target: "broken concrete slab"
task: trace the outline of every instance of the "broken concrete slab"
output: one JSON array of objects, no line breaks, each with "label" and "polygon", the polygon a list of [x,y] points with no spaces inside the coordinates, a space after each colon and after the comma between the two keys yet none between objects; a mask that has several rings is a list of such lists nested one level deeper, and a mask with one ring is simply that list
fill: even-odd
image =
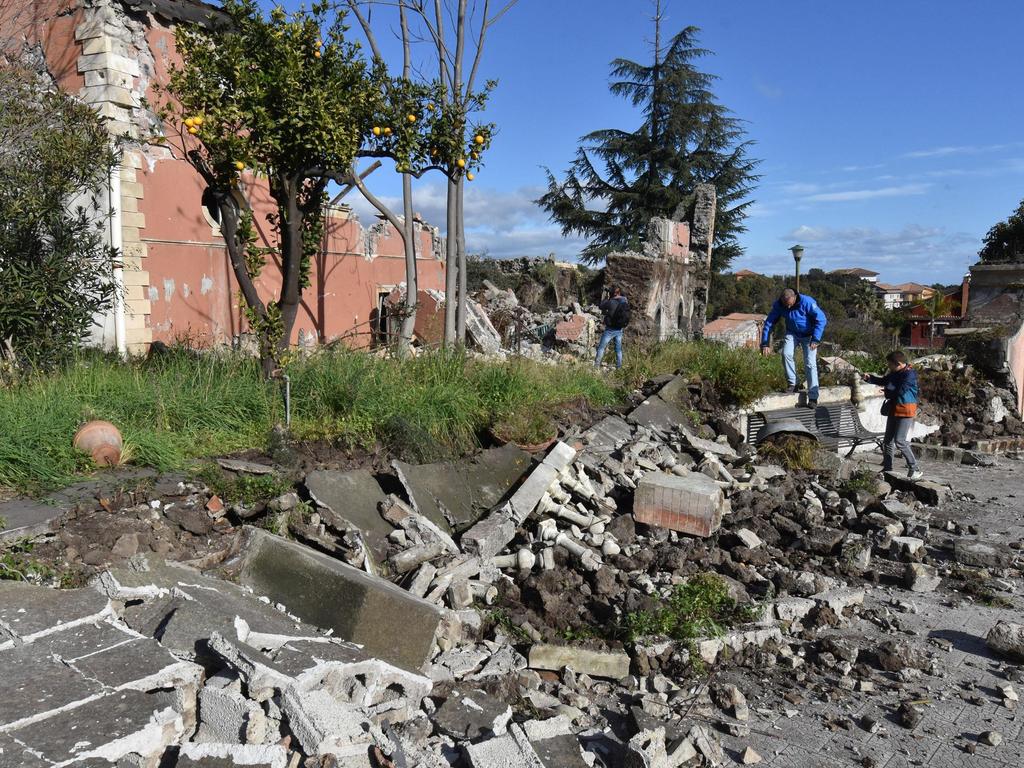
[{"label": "broken concrete slab", "polygon": [[582,440],[585,446],[583,454],[588,455],[598,454],[607,455],[612,453],[628,442],[632,437],[633,427],[619,416],[607,416],[595,424],[582,435]]},{"label": "broken concrete slab", "polygon": [[723,491],[714,481],[702,473],[690,472],[680,475],[649,471],[638,484],[634,498],[633,516],[638,522],[703,537],[708,536],[720,527],[723,514],[727,504]]},{"label": "broken concrete slab", "polygon": [[921,563],[914,562],[907,564],[904,574],[904,586],[912,592],[922,593],[936,591],[943,578],[938,574],[937,569],[932,566]]},{"label": "broken concrete slab", "polygon": [[514,729],[511,733],[477,743],[464,745],[463,751],[470,768],[550,768],[542,762],[530,744],[518,729]]},{"label": "broken concrete slab", "polygon": [[677,427],[687,423],[686,417],[679,408],[656,395],[644,401],[627,416],[628,421],[639,426],[653,429],[670,434]]},{"label": "broken concrete slab", "polygon": [[453,738],[473,741],[489,736],[500,736],[506,733],[507,727],[512,717],[512,709],[508,704],[493,697],[482,690],[466,686],[456,686],[452,692],[438,708],[433,719],[439,731]]},{"label": "broken concrete slab", "polygon": [[250,590],[226,580],[209,577],[180,564],[155,561],[147,562],[144,569],[117,569],[100,574],[93,586],[109,598],[143,602],[124,608],[123,619],[135,631],[156,639],[166,648],[183,657],[204,661],[211,659],[206,640],[215,632],[234,637],[236,621],[240,620],[253,630],[270,634],[294,635],[297,631],[296,621],[256,598]]},{"label": "broken concrete slab", "polygon": [[230,768],[234,766],[243,766],[255,768],[287,768],[289,761],[289,750],[280,745],[246,745],[235,743],[198,743],[188,742],[181,747],[175,768]]},{"label": "broken concrete slab", "polygon": [[332,630],[342,639],[361,645],[368,654],[408,670],[417,670],[429,659],[435,633],[441,620],[441,612],[435,605],[414,596],[386,580],[370,575],[323,554],[255,528],[245,528],[246,545],[235,569],[240,581],[277,602],[285,604],[291,612],[315,626]]},{"label": "broken concrete slab", "polygon": [[61,710],[46,718],[7,732],[10,737],[19,742],[53,766],[68,766],[93,758],[101,758],[113,763],[132,754],[153,760],[162,755],[168,746],[183,741],[190,728],[177,708],[177,694],[167,691],[144,692],[125,690],[96,697],[78,707]]},{"label": "broken concrete slab", "polygon": [[559,671],[570,667],[573,671],[595,677],[608,678],[618,680],[629,675],[630,657],[623,651],[596,651],[576,647],[545,644],[536,644],[531,647],[529,654],[529,666],[533,669]]},{"label": "broken concrete slab", "polygon": [[469,338],[482,352],[491,356],[499,353],[501,349],[501,336],[494,327],[486,313],[479,303],[469,299],[466,303],[466,331]]},{"label": "broken concrete slab", "polygon": [[370,724],[364,714],[356,707],[339,702],[326,689],[302,690],[289,686],[281,695],[281,707],[288,720],[289,727],[304,751],[311,755],[332,755],[337,758],[366,756],[373,741]]},{"label": "broken concrete slab", "polygon": [[414,509],[448,532],[463,530],[473,523],[485,512],[501,503],[532,465],[533,461],[529,453],[510,444],[498,448],[488,449],[468,459],[427,465],[413,465],[398,461],[391,463],[404,487]]},{"label": "broken concrete slab", "polygon": [[569,717],[563,715],[543,720],[532,720],[511,727],[511,732],[517,736],[521,733],[529,742],[544,768],[588,768],[588,764],[584,758],[579,740],[573,729],[572,722]]},{"label": "broken concrete slab", "polygon": [[[90,589],[56,590],[44,588],[24,582],[0,580],[0,623],[14,633],[21,641],[30,642],[41,635],[82,624],[98,621],[115,614],[108,598]],[[0,648],[5,645],[0,636]]]},{"label": "broken concrete slab", "polygon": [[534,468],[512,495],[507,504],[496,510],[465,533],[460,542],[464,551],[482,558],[490,558],[497,554],[511,541],[519,527],[537,507],[544,495],[562,472],[572,463],[577,454],[576,450],[559,440],[538,466]]},{"label": "broken concrete slab", "polygon": [[957,539],[954,544],[954,559],[960,564],[973,567],[996,568],[1007,568],[1012,566],[1018,554],[1007,545],[1001,542],[970,539]]},{"label": "broken concrete slab", "polygon": [[734,461],[739,458],[735,451],[726,443],[725,444],[701,438],[685,427],[680,426],[679,429],[687,443],[695,450],[701,453],[709,453],[716,456],[726,461]]},{"label": "broken concrete slab", "polygon": [[948,486],[926,480],[914,481],[896,472],[885,472],[884,477],[894,490],[911,493],[920,501],[929,506],[938,506],[948,500],[952,494],[952,490]]},{"label": "broken concrete slab", "polygon": [[256,702],[241,694],[241,680],[235,675],[222,672],[208,679],[206,683],[199,693],[199,729],[195,737],[196,742],[204,744],[235,744],[244,743],[245,739],[246,727],[250,719],[263,714],[262,709]]},{"label": "broken concrete slab", "polygon": [[357,469],[348,471],[316,470],[306,476],[304,484],[312,499],[320,509],[321,517],[328,526],[337,530],[358,529],[373,554],[375,562],[382,562],[386,555],[388,547],[387,536],[395,529],[380,516],[379,507],[386,500],[386,496],[373,474],[366,470]]}]

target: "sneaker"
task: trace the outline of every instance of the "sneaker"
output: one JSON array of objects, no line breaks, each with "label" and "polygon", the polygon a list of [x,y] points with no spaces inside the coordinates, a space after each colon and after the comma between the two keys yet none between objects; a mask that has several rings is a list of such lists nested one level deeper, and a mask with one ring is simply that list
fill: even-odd
[{"label": "sneaker", "polygon": [[813,410],[817,408],[819,403],[815,400],[808,400],[806,406],[808,408]]},{"label": "sneaker", "polygon": [[919,470],[911,470],[908,474],[908,479],[912,481],[918,481],[924,479],[924,473]]},{"label": "sneaker", "polygon": [[796,394],[799,390],[799,385],[791,385],[787,384],[782,391],[785,394]]}]

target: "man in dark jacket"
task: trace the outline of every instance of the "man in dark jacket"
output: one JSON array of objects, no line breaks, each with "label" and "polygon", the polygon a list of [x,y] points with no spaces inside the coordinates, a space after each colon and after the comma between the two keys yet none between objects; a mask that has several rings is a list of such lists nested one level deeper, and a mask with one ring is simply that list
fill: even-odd
[{"label": "man in dark jacket", "polygon": [[808,390],[808,406],[813,408],[817,406],[819,386],[816,355],[827,321],[825,314],[812,298],[787,287],[775,302],[765,322],[761,342],[762,354],[767,355],[771,353],[770,338],[773,327],[781,318],[785,318],[786,335],[783,350],[783,363],[789,391],[796,393],[799,389],[795,361],[795,347],[798,342],[803,350],[805,373]]},{"label": "man in dark jacket", "polygon": [[918,380],[916,372],[907,362],[905,354],[900,351],[893,351],[886,358],[889,370],[886,375],[881,377],[868,374],[862,375],[865,381],[883,387],[885,399],[882,412],[887,416],[886,427],[883,443],[883,471],[892,471],[897,447],[907,462],[909,479],[916,480],[923,478],[923,473],[919,470],[917,460],[910,446],[909,437],[916,416],[918,399]]},{"label": "man in dark jacket", "polygon": [[611,291],[611,297],[601,303],[600,308],[604,318],[605,328],[599,342],[595,362],[595,367],[600,367],[605,353],[610,342],[614,342],[616,357],[616,368],[622,368],[622,338],[624,329],[628,325],[630,312],[627,298],[619,286],[612,286]]}]

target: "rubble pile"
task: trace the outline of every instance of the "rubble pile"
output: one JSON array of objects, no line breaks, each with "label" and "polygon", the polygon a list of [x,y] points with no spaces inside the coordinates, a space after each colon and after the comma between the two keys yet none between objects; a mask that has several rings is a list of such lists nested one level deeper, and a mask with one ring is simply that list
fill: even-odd
[{"label": "rubble pile", "polygon": [[532,310],[519,300],[515,291],[509,289],[501,290],[489,281],[483,280],[483,289],[475,295],[479,305],[487,315],[500,336],[502,349],[542,361],[556,359],[562,356],[569,358],[592,358],[600,333],[600,311],[596,305],[583,306],[575,300],[563,308]]},{"label": "rubble pile", "polygon": [[[812,473],[765,464],[726,420],[682,411],[678,404],[706,404],[714,395],[683,377],[666,377],[649,385],[633,409],[566,434],[539,458],[511,444],[461,460],[421,466],[394,461],[390,472],[314,470],[293,490],[263,505],[226,504],[198,484],[170,483],[91,515],[77,510],[45,541],[94,574],[88,588],[64,591],[0,581],[0,663],[7,695],[0,709],[0,765],[253,765],[277,768],[491,767],[702,766],[769,763],[777,753],[763,725],[823,702],[873,706],[888,717],[832,718],[821,724],[831,732],[886,733],[887,728],[917,729],[926,715],[929,686],[943,677],[952,642],[942,637],[915,644],[906,629],[920,597],[961,593],[992,601],[1012,594],[1021,569],[1021,541],[998,541],[959,519],[956,510],[968,496],[940,483],[879,475],[828,453]],[[991,628],[987,644],[1005,659],[1024,658],[1021,625],[1003,621]],[[267,472],[271,467],[236,460],[225,467],[242,474]],[[1017,674],[998,695],[1015,708]],[[1003,736],[990,728],[980,743],[995,750]]]},{"label": "rubble pile", "polygon": [[974,447],[978,442],[1002,438],[1024,438],[1024,424],[1016,410],[1016,395],[981,376],[972,367],[946,355],[934,355],[914,362],[920,370],[920,383],[924,414],[941,417],[941,429],[929,437],[927,441],[949,446]]}]

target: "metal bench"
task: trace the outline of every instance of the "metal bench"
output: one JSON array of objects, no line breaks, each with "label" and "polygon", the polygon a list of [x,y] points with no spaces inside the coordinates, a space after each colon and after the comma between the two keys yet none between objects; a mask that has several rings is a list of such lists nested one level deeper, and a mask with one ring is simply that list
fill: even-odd
[{"label": "metal bench", "polygon": [[765,412],[752,413],[748,417],[748,443],[756,445],[758,432],[770,421],[793,420],[797,421],[816,436],[823,447],[839,452],[847,448],[847,457],[861,445],[871,442],[881,445],[883,435],[866,429],[860,421],[857,409],[851,402],[818,406],[814,409],[804,407]]},{"label": "metal bench", "polygon": [[885,434],[876,432],[866,429],[860,420],[858,408],[851,403],[840,403],[820,407],[816,410],[825,412],[827,418],[830,423],[828,433],[834,435],[851,447],[846,456],[851,455],[861,444],[874,443],[881,448]]}]

